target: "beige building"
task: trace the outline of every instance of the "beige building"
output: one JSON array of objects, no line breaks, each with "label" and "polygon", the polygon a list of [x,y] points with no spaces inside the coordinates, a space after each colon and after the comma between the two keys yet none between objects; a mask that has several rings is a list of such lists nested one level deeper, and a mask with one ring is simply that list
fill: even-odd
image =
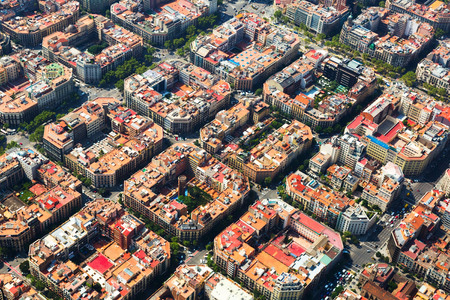
[{"label": "beige building", "polygon": [[266,178],[273,179],[277,174],[283,170],[301,154],[310,147],[313,137],[311,129],[304,124],[295,120],[290,124],[285,124],[274,133],[251,150],[247,156],[240,148],[228,157],[228,163],[234,168],[239,170],[252,181],[259,183],[263,183]]},{"label": "beige building", "polygon": [[18,16],[2,22],[2,28],[4,32],[11,36],[11,38],[17,40],[26,47],[33,47],[41,44],[44,37],[54,32],[63,30],[69,25],[77,21],[79,14],[79,2],[75,1],[69,1],[63,4],[56,1],[39,1],[41,12],[25,16]]}]

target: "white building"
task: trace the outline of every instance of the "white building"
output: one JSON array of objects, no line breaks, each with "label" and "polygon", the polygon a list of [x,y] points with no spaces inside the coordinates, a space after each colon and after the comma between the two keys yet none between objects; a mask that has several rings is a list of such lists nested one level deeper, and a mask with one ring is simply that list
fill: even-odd
[{"label": "white building", "polygon": [[440,180],[438,184],[438,188],[447,194],[449,194],[450,192],[450,169],[447,169],[444,173],[444,174]]},{"label": "white building", "polygon": [[[250,294],[239,286],[238,284],[231,280],[225,277],[219,273],[214,273],[211,277],[205,285],[205,290],[206,294],[210,300],[233,300],[237,299],[241,300],[252,300],[255,298]],[[210,283],[213,282],[213,284]]]},{"label": "white building", "polygon": [[368,215],[358,206],[354,207],[349,207],[345,212],[341,213],[338,217],[336,226],[336,230],[343,232],[348,231],[355,235],[364,235],[371,226],[375,223],[376,219],[376,213],[369,219]]}]

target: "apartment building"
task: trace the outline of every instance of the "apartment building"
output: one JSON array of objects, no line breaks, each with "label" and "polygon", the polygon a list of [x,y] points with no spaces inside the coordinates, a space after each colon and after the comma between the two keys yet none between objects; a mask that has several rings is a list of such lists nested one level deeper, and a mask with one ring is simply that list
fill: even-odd
[{"label": "apartment building", "polygon": [[304,24],[309,29],[319,34],[333,35],[340,27],[350,13],[349,8],[344,6],[340,9],[331,6],[327,7],[321,4],[315,4],[305,1],[298,1],[287,6],[285,15],[294,23],[297,25]]},{"label": "apartment building", "polygon": [[[64,30],[56,32],[44,38],[43,43],[44,56],[52,61],[56,61],[72,69],[73,73],[81,80],[89,84],[98,84],[104,74],[110,70],[114,70],[116,67],[132,57],[138,57],[142,54],[143,42],[141,37],[127,30],[112,23],[112,21],[100,15],[86,15],[79,20],[75,25],[71,25]],[[95,55],[88,52],[81,52],[75,47],[84,41],[95,39],[104,41],[110,45],[101,51],[101,53]]]},{"label": "apartment building", "polygon": [[320,147],[320,151],[310,159],[309,166],[310,170],[316,174],[323,173],[333,164],[339,164],[354,170],[357,164],[364,156],[366,147],[365,144],[358,140],[358,138],[350,134],[346,134],[332,137],[327,143],[323,143]]},{"label": "apartment building", "polygon": [[293,201],[301,204],[304,208],[317,216],[322,220],[327,222],[331,226],[336,226],[340,216],[343,213],[350,207],[351,201],[344,193],[333,190],[321,184],[316,180],[299,171],[289,175],[286,179],[286,191],[288,195],[292,197]]},{"label": "apartment building", "polygon": [[[170,64],[165,61],[157,71],[149,70],[142,74],[136,74],[126,79],[124,91],[127,106],[142,115],[150,118],[167,131],[176,134],[188,133],[198,129],[208,121],[214,118],[217,113],[228,105],[230,101],[231,89],[230,84],[211,74],[207,71],[182,61],[177,61]],[[170,84],[172,88],[165,90],[161,88]],[[164,98],[161,93],[168,92]],[[172,79],[172,74],[177,77]]]},{"label": "apartment building", "polygon": [[[91,184],[96,187],[108,188],[116,185],[134,171],[162,150],[163,129],[152,121],[138,116],[134,111],[124,108],[113,98],[97,98],[63,118],[58,124],[48,124],[44,130],[44,147],[49,154],[63,160],[68,168],[91,180]],[[109,117],[112,124],[113,131],[105,138],[88,147],[74,146],[81,140],[97,133],[104,128]]]},{"label": "apartment building", "polygon": [[[307,295],[317,286],[320,277],[328,271],[339,259],[343,246],[338,233],[303,214],[284,202],[276,200],[265,199],[256,203],[252,208],[256,208],[258,213],[252,214],[249,209],[250,216],[244,219],[246,215],[237,222],[231,225],[214,239],[214,262],[230,276],[236,276],[250,290],[257,290],[268,299],[306,299]],[[257,231],[261,228],[270,227],[270,222],[275,226],[274,222],[280,222],[280,228],[291,230],[284,230],[262,247],[256,249],[249,245],[249,239],[256,238],[265,231]],[[294,233],[298,239],[295,240],[288,238]],[[280,249],[288,249],[292,256]],[[315,265],[312,270],[311,265]]]},{"label": "apartment building", "polygon": [[47,192],[39,196],[35,200],[36,204],[38,204],[41,209],[47,211],[51,216],[48,222],[51,224],[55,224],[67,219],[74,211],[82,206],[82,201],[81,194],[75,190],[68,189],[64,189],[60,186],[56,186]]},{"label": "apartment building", "polygon": [[60,161],[64,161],[64,155],[70,152],[76,144],[81,142],[87,137],[89,138],[97,134],[103,129],[105,128],[107,120],[106,116],[108,111],[108,107],[112,107],[117,106],[120,102],[114,98],[101,97],[89,102],[69,113],[55,123],[51,123],[45,126],[43,140],[44,148],[50,157]]},{"label": "apartment building", "polygon": [[[27,205],[13,194],[10,195],[2,200],[2,208],[0,222],[0,245],[3,247],[12,248],[19,251],[24,250],[28,245],[39,233],[44,232],[50,226],[59,222],[68,217],[71,212],[80,207],[82,203],[81,196],[75,189],[75,184],[68,185],[62,184],[61,186],[57,185],[50,185],[49,189],[45,188],[40,188],[32,191],[40,190],[40,194],[32,199],[27,199]],[[40,158],[33,154],[31,150],[15,148],[9,151],[0,158],[2,169],[2,184],[4,188],[11,188],[21,182],[26,175],[29,180],[35,180],[39,178],[37,175],[41,169],[48,166],[53,163]],[[66,173],[59,181],[63,183],[62,178],[65,178],[64,183],[72,182],[77,183],[73,179],[69,178]]]},{"label": "apartment building", "polygon": [[[396,263],[399,262],[402,256],[401,252],[408,249],[411,242],[417,244],[418,241],[426,241],[431,234],[436,231],[440,222],[440,217],[433,213],[432,210],[433,206],[429,207],[428,203],[434,202],[435,204],[440,194],[433,190],[425,195],[420,202],[404,219],[398,227],[394,229],[388,241],[387,248],[392,262]],[[423,242],[419,242],[421,243],[423,246]],[[403,258],[402,261],[404,263]]]},{"label": "apartment building", "polygon": [[46,36],[57,31],[60,31],[77,21],[79,14],[79,2],[75,1],[65,1],[61,2],[55,1],[39,1],[41,13],[34,13],[23,16],[19,16],[6,20],[2,21],[2,30],[13,39],[17,40],[26,47],[33,47],[42,43],[42,39]]},{"label": "apartment building", "polygon": [[[447,249],[440,247],[448,242],[445,236],[442,237],[434,236],[435,231],[435,227],[439,227],[440,222],[440,218],[432,212],[443,197],[436,191],[431,191],[421,199],[419,204],[400,226],[395,235],[392,235],[388,244],[392,259],[409,271],[414,273],[423,278],[428,283],[447,292],[450,288],[447,277],[447,267],[450,257]],[[421,287],[421,293],[426,293]]]},{"label": "apartment building", "polygon": [[[258,15],[244,12],[229,20],[213,30],[211,34],[199,37],[191,43],[191,60],[194,64],[220,76],[220,78],[230,83],[238,90],[254,90],[278,69],[292,62],[297,56],[300,43],[299,37],[292,32],[272,26]],[[243,41],[239,53],[232,55],[230,50]],[[254,42],[261,43],[262,47],[253,43]]]},{"label": "apartment building", "polygon": [[3,85],[8,82],[11,81],[11,82],[17,80],[22,74],[22,70],[20,64],[10,56],[4,56],[0,58],[0,85]]},{"label": "apartment building", "polygon": [[450,28],[450,19],[448,15],[448,8],[446,3],[441,1],[436,1],[432,3],[428,6],[417,3],[404,0],[391,0],[386,2],[386,8],[393,11],[410,15],[415,18],[423,22],[427,22],[436,29],[439,28],[447,32]]},{"label": "apartment building", "polygon": [[448,194],[449,192],[450,194],[450,169],[446,169],[446,170],[437,185],[439,188],[439,189]]},{"label": "apartment building", "polygon": [[[107,223],[114,223],[118,226],[124,226],[123,222],[129,215],[121,213],[115,208],[117,204],[100,199],[89,203],[82,210],[49,234],[33,243],[30,247],[29,254],[30,269],[32,274],[44,282],[47,287],[63,298],[68,299],[82,295],[88,295],[95,298],[97,297],[125,299],[134,299],[141,292],[148,288],[155,277],[165,272],[169,264],[170,256],[170,247],[169,243],[154,233],[144,229],[140,230],[133,241],[138,249],[132,254],[127,253],[126,249],[122,249],[116,241],[112,242],[106,238],[99,235],[102,231],[97,222],[97,218],[108,218]],[[79,265],[75,264],[70,260],[79,249],[83,247],[93,248],[90,243],[104,243],[104,248],[97,248],[96,252]],[[103,289],[99,292],[92,289],[93,282],[99,283]],[[132,233],[134,229],[130,227],[127,231]]]},{"label": "apartment building", "polygon": [[[162,150],[163,134],[162,128],[155,123],[151,123],[147,130],[138,136],[130,138],[122,137],[113,141],[109,139],[115,146],[108,153],[106,149],[101,152],[96,152],[97,160],[90,162],[84,159],[89,156],[81,149],[76,149],[67,156],[66,161],[71,160],[76,161],[72,166],[79,164],[84,165],[82,173],[91,180],[92,185],[98,188],[110,188],[117,185],[131,174],[138,168],[145,165],[145,163]],[[108,142],[108,138],[103,141]]]},{"label": "apartment building", "polygon": [[[426,166],[441,152],[447,143],[448,127],[447,105],[422,94],[410,91],[407,87],[400,92],[396,87],[377,100],[358,116],[346,127],[345,132],[353,134],[367,143],[366,154],[384,164],[391,162],[399,166],[406,176],[421,174]],[[402,120],[395,117],[397,111],[407,117]]]},{"label": "apartment building", "polygon": [[0,243],[1,247],[10,248],[19,251],[26,250],[30,242],[32,242],[38,233],[42,231],[45,227],[50,225],[49,220],[52,215],[35,204],[26,207],[15,195],[11,195],[2,200],[3,207],[1,212],[0,231]]},{"label": "apartment building", "polygon": [[336,226],[336,230],[342,232],[346,232],[346,231],[350,232],[355,235],[363,235],[367,233],[367,232],[375,222],[376,224],[377,214],[373,214],[370,218],[366,212],[358,206],[350,207],[344,212],[339,215]]},{"label": "apartment building", "polygon": [[202,264],[193,266],[183,264],[178,266],[173,275],[166,281],[164,285],[149,298],[149,300],[153,300],[164,299],[170,297],[174,299],[197,299],[204,295],[210,299],[216,300],[223,299],[232,299],[236,297],[243,300],[252,300],[254,299],[253,295],[233,281],[220,274],[215,272],[207,266]]},{"label": "apartment building", "polygon": [[282,171],[302,153],[307,150],[311,145],[313,137],[311,129],[304,124],[295,120],[290,124],[285,124],[251,150],[246,155],[240,148],[235,150],[228,158],[228,163],[239,170],[252,181],[257,183],[261,183],[267,178],[273,179],[278,173]]},{"label": "apartment building", "polygon": [[25,177],[30,181],[38,179],[38,170],[41,165],[48,162],[48,159],[39,153],[35,152],[33,150],[25,148],[13,148],[6,151],[6,153],[9,155],[6,157],[7,161],[12,160],[17,160],[23,170]]},{"label": "apartment building", "polygon": [[435,49],[433,49],[431,53],[418,64],[417,67],[416,72],[418,80],[427,83],[436,87],[440,89],[445,89],[449,94],[450,90],[450,65],[448,61],[450,54],[450,40],[446,39],[448,40],[441,41],[439,46]]},{"label": "apartment building", "polygon": [[222,141],[226,136],[230,135],[237,129],[241,127],[247,123],[249,119],[250,113],[244,103],[239,103],[228,110],[221,111],[217,114],[215,119],[211,122],[204,126],[200,131],[200,142],[202,147],[209,153],[214,154],[218,152],[222,147]]},{"label": "apartment building", "polygon": [[19,91],[15,88],[5,88],[0,94],[0,122],[10,125],[16,126],[24,122],[30,121],[41,111],[57,106],[69,96],[73,91],[74,84],[72,80],[72,74],[71,70],[59,64],[51,64],[44,58],[27,50],[25,50],[10,57],[3,57],[0,63],[4,65],[0,69],[0,82],[4,83],[11,82],[20,78],[27,77],[28,81],[22,85]]},{"label": "apartment building", "polygon": [[[354,20],[350,16],[344,24],[340,36],[340,42],[349,46],[355,50],[381,60],[395,67],[405,67],[421,53],[430,43],[433,39],[434,30],[431,25],[405,14],[395,13],[390,14],[385,8],[374,7],[370,7]],[[381,37],[375,32],[387,31],[389,33]]]},{"label": "apartment building", "polygon": [[23,179],[25,175],[23,169],[20,164],[17,158],[12,157],[5,153],[0,158],[0,166],[1,170],[0,174],[0,185],[1,189],[9,189],[11,188]]},{"label": "apartment building", "polygon": [[[156,45],[162,45],[165,41],[174,39],[182,35],[189,26],[197,24],[198,18],[214,14],[217,10],[217,0],[194,2],[174,1],[169,3],[161,1],[151,1],[149,0],[143,1],[143,5],[138,5],[136,2],[128,0],[122,0],[117,3],[112,4],[110,9],[112,20],[117,24],[141,36],[144,40]],[[150,9],[157,9],[161,13],[155,14],[149,14]]]},{"label": "apartment building", "polygon": [[[350,89],[352,94],[359,98],[364,98],[364,95],[370,95],[374,90],[376,86],[376,76],[374,70],[355,60],[346,58],[342,59],[332,56],[324,59],[320,66],[324,76],[332,81],[336,81],[337,83]],[[367,90],[363,90],[366,86]],[[362,92],[358,89],[363,89]],[[349,90],[349,96],[351,95]]]},{"label": "apartment building", "polygon": [[377,205],[382,211],[386,211],[388,208],[397,197],[401,191],[402,186],[402,182],[399,182],[387,177],[382,180],[381,185],[377,185],[372,183],[368,183],[365,187],[362,194],[361,199],[368,201],[372,205]]},{"label": "apartment building", "polygon": [[65,123],[59,124],[54,124],[52,123],[45,126],[44,131],[43,144],[45,150],[50,157],[50,158],[62,161],[65,154],[69,152],[74,146],[74,142],[71,136]]},{"label": "apartment building", "polygon": [[11,274],[7,273],[2,273],[4,274],[0,274],[0,279],[2,283],[0,288],[0,292],[2,299],[17,300],[21,298],[40,299],[41,296],[39,292],[34,289],[29,283],[23,281],[22,279],[15,277]]},{"label": "apartment building", "polygon": [[[373,92],[376,86],[376,77],[373,70],[365,67],[357,61],[351,60],[342,61],[334,57],[326,58],[327,53],[316,53],[316,51],[311,50],[303,56],[303,57],[269,78],[263,85],[263,98],[265,102],[278,108],[283,112],[290,115],[304,123],[310,123],[313,128],[319,126],[323,128],[333,126],[339,122],[348,112],[350,107],[357,104]],[[312,90],[311,86],[315,80],[315,72],[320,70],[329,79],[338,81],[341,84],[351,88],[347,96],[339,93],[324,97],[319,103],[314,103],[314,99],[304,94]]]},{"label": "apartment building", "polygon": [[[426,166],[432,161],[437,154],[441,152],[444,146],[447,142],[447,126],[437,122],[429,124],[423,129],[424,134],[415,138],[403,127],[402,123],[398,123],[393,127],[387,124],[393,124],[390,120],[386,119],[380,126],[377,132],[380,134],[378,138],[374,136],[368,136],[367,154],[372,157],[383,163],[392,162],[399,166],[405,175],[412,175],[421,174]],[[389,127],[387,134],[382,135],[380,131]],[[436,139],[430,138],[432,135]],[[398,144],[394,144],[398,141]]]},{"label": "apartment building", "polygon": [[351,169],[349,167],[343,166],[339,166],[335,164],[334,164],[327,169],[327,177],[329,178],[331,186],[335,189],[338,190],[342,188],[343,184],[347,177],[351,173]]},{"label": "apartment building", "polygon": [[35,82],[26,89],[26,91],[30,96],[31,99],[37,102],[40,111],[58,106],[74,92],[74,86],[72,70],[58,63],[53,63],[48,65],[45,69],[41,80]]},{"label": "apartment building", "polygon": [[[228,167],[212,157],[204,150],[189,143],[180,143],[172,146],[153,158],[151,163],[136,173],[124,183],[124,201],[125,205],[140,213],[159,225],[169,233],[183,240],[192,240],[199,239],[223,219],[242,205],[250,190],[248,181],[242,174]],[[212,197],[208,202],[201,206],[195,208],[191,207],[189,213],[186,205],[178,201],[177,195],[185,195],[187,186],[187,192],[191,189],[204,191]],[[171,187],[168,183],[178,178],[178,188]],[[164,186],[169,193],[162,194],[158,192]],[[188,183],[185,175],[192,178]]]},{"label": "apartment building", "polygon": [[82,185],[81,181],[58,165],[51,161],[49,161],[41,165],[37,172],[38,178],[45,186],[53,188],[54,187],[61,187],[64,189],[70,189],[76,191],[80,193],[82,192]]}]

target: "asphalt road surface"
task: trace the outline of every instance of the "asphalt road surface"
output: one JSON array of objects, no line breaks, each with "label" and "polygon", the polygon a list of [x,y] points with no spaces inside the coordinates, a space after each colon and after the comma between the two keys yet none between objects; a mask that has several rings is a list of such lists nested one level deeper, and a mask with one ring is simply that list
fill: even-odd
[{"label": "asphalt road surface", "polygon": [[189,265],[197,265],[204,264],[200,261],[203,259],[206,261],[205,255],[209,254],[207,250],[200,250],[202,251],[194,252],[194,257],[193,255],[190,259],[189,256],[186,260],[186,264]]}]

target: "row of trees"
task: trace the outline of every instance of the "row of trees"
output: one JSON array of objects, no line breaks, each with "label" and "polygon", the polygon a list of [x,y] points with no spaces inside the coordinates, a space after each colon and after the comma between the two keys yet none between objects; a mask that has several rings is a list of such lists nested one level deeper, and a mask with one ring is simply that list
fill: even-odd
[{"label": "row of trees", "polygon": [[438,88],[434,86],[427,83],[423,83],[424,88],[427,90],[427,94],[431,95],[432,96],[436,96],[445,97],[447,94],[447,92],[445,88]]},{"label": "row of trees", "polygon": [[73,175],[85,185],[85,186],[89,187],[91,184],[92,183],[90,178],[84,177],[83,175],[79,174],[76,172],[75,171]]},{"label": "row of trees", "polygon": [[122,65],[118,66],[115,70],[111,70],[106,73],[100,81],[99,84],[100,87],[104,87],[110,84],[114,84],[116,88],[123,92],[124,86],[124,79],[131,75],[135,73],[141,74],[148,70],[152,64],[153,60],[153,55],[156,50],[152,47],[146,47],[146,53],[143,58],[139,60],[134,57],[126,61]]},{"label": "row of trees", "polygon": [[212,15],[206,16],[198,18],[197,24],[196,26],[192,25],[186,29],[185,37],[181,37],[173,40],[168,40],[164,43],[164,47],[170,50],[175,50],[177,48],[176,53],[181,56],[184,56],[186,52],[188,52],[190,48],[190,44],[196,39],[198,35],[206,35],[205,31],[215,26],[218,20],[218,14],[214,14]]}]

